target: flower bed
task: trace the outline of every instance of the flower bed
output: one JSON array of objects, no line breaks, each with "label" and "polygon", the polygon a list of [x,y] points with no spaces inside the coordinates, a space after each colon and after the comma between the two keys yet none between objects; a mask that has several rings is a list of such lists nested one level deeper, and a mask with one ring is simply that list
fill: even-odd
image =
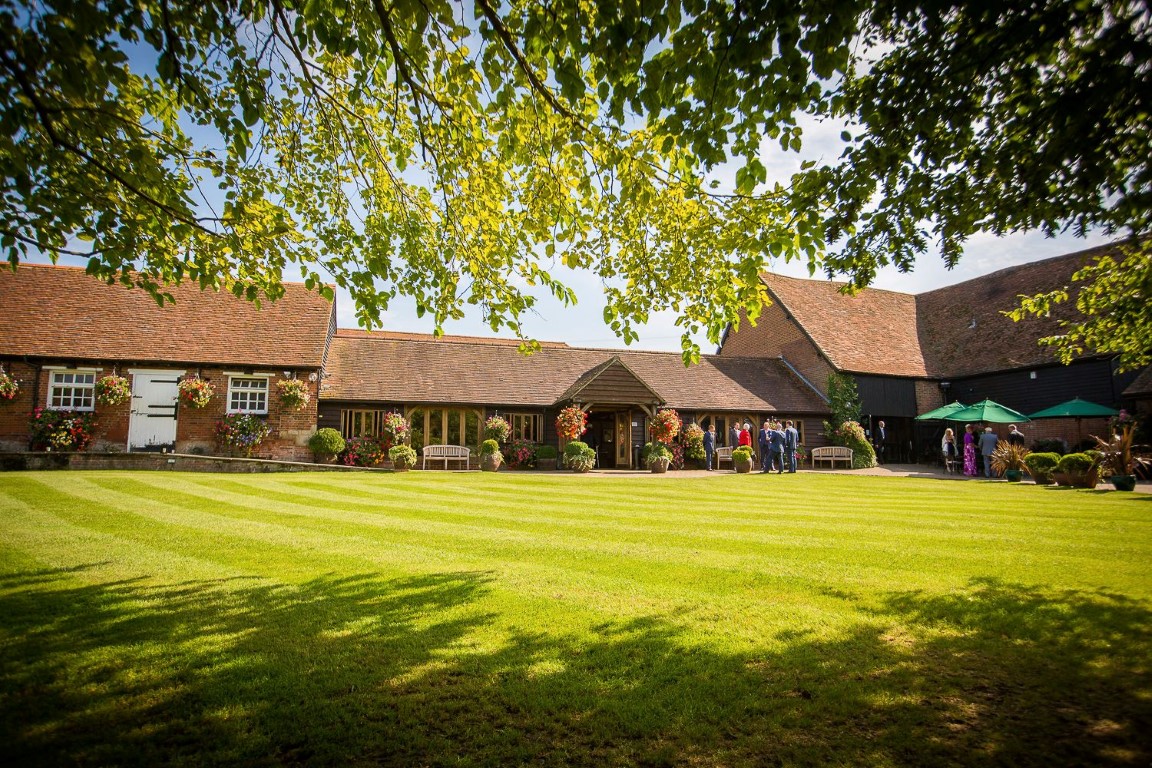
[{"label": "flower bed", "polygon": [[513,441],[511,445],[504,453],[504,458],[510,469],[528,469],[535,468],[537,461],[537,455],[538,443],[518,439]]},{"label": "flower bed", "polygon": [[387,455],[387,450],[380,440],[372,436],[365,435],[346,440],[346,448],[342,459],[344,464],[351,466],[372,467],[381,464]]},{"label": "flower bed", "polygon": [[270,433],[271,429],[265,420],[252,414],[228,414],[216,424],[215,432],[217,443],[221,450],[230,453],[237,453],[245,457],[250,457],[254,449],[259,446]]},{"label": "flower bed", "polygon": [[83,451],[91,445],[96,425],[95,415],[90,412],[82,412],[62,410],[52,410],[39,407],[33,411],[29,424],[33,451]]}]

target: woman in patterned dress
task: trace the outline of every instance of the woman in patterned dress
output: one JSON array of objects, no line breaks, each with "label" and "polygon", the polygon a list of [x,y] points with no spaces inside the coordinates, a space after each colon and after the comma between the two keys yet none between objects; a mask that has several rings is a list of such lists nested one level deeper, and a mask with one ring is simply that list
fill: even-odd
[{"label": "woman in patterned dress", "polygon": [[977,464],[975,442],[976,444],[976,438],[972,424],[966,424],[964,438],[964,474],[967,476],[977,476]]}]

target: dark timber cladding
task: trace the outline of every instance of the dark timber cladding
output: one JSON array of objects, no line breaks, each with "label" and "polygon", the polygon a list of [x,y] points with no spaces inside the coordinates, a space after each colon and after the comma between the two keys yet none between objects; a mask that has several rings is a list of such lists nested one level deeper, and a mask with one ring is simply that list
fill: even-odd
[{"label": "dark timber cladding", "polygon": [[864,413],[881,414],[887,417],[903,416],[910,417],[918,416],[915,383],[915,379],[866,376],[857,375],[853,377],[857,384],[861,408]]}]

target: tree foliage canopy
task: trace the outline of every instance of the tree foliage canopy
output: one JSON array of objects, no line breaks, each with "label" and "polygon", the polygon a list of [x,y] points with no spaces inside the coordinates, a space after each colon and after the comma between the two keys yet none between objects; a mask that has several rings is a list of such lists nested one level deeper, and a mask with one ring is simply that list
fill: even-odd
[{"label": "tree foliage canopy", "polygon": [[[291,262],[323,293],[327,274],[352,293],[360,322],[377,325],[390,300],[403,293],[440,325],[476,304],[494,329],[514,330],[540,291],[573,302],[560,267],[592,270],[606,282],[606,323],[627,341],[656,309],[677,311],[687,361],[699,354],[690,337],[704,330],[714,342],[744,307],[755,318],[766,295],[757,275],[773,258],[796,259],[865,286],[884,263],[906,269],[932,248],[953,264],[972,233],[1098,228],[1139,237],[1150,229],[1149,14],[1145,3],[1098,0],[965,4],[828,0],[496,1],[402,0],[0,0],[0,245],[13,265],[32,251],[85,256],[94,276],[142,285],[163,300],[165,283],[188,278],[254,299],[277,296],[283,269]],[[765,153],[802,150],[801,117],[843,121],[845,154],[836,161],[806,164],[788,185],[768,181]]]}]

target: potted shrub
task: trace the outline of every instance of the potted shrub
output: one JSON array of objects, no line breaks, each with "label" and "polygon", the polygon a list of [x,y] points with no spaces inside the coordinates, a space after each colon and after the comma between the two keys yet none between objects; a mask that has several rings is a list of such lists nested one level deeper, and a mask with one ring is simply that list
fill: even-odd
[{"label": "potted shrub", "polygon": [[378,438],[368,435],[363,435],[347,440],[343,458],[343,463],[350,466],[373,467],[377,466],[385,460],[386,454],[382,443]]},{"label": "potted shrub", "polygon": [[1062,456],[1054,470],[1053,476],[1058,485],[1075,487],[1094,488],[1098,481],[1098,463],[1097,458],[1086,453],[1072,453]]},{"label": "potted shrub", "polygon": [[494,440],[500,444],[506,444],[511,433],[511,427],[508,421],[502,417],[495,415],[485,420],[484,431],[484,435],[487,440]]},{"label": "potted shrub", "polygon": [[8,402],[14,400],[20,389],[18,381],[2,370],[0,370],[0,402]]},{"label": "potted shrub", "polygon": [[400,472],[405,472],[414,467],[417,461],[417,455],[414,449],[407,445],[402,444],[391,447],[388,452],[388,456],[392,463],[395,471]]},{"label": "potted shrub", "polygon": [[496,472],[503,462],[504,457],[500,451],[498,442],[494,439],[487,439],[480,445],[480,467],[482,471],[491,472]]},{"label": "potted shrub", "polygon": [[1005,440],[999,442],[991,457],[991,468],[999,475],[1004,475],[1009,482],[1019,482],[1026,467],[1025,459],[1029,453],[1028,449],[1021,445],[1016,445]]},{"label": "potted shrub", "polygon": [[340,432],[333,428],[327,427],[318,430],[309,438],[308,447],[313,452],[315,463],[328,464],[335,463],[337,456],[346,448],[346,443]]},{"label": "potted shrub", "polygon": [[128,378],[114,374],[110,374],[95,381],[94,388],[96,401],[101,405],[112,407],[128,401],[131,397],[131,388]]},{"label": "potted shrub", "polygon": [[750,473],[752,468],[752,451],[750,447],[745,446],[734,449],[732,453],[732,458],[734,470],[738,473]]},{"label": "potted shrub", "polygon": [[1134,491],[1136,480],[1135,473],[1137,465],[1146,465],[1150,463],[1142,457],[1135,456],[1132,451],[1135,424],[1129,422],[1121,426],[1119,432],[1114,433],[1110,441],[1105,441],[1097,436],[1093,436],[1097,443],[1100,456],[1100,468],[1103,476],[1107,477],[1117,490]]},{"label": "potted shrub", "polygon": [[584,442],[573,440],[566,445],[564,451],[564,459],[565,465],[574,472],[581,473],[589,472],[595,464],[596,452]]},{"label": "potted shrub", "polygon": [[1050,452],[1030,452],[1024,459],[1025,465],[1034,482],[1039,485],[1048,485],[1054,482],[1052,474],[1061,458],[1059,454]]},{"label": "potted shrub", "polygon": [[201,409],[207,406],[215,393],[209,381],[197,377],[182,379],[178,385],[179,394],[178,398],[181,403],[187,407]]},{"label": "potted shrub", "polygon": [[302,410],[310,401],[310,395],[307,382],[296,378],[278,381],[277,385],[280,395],[280,402],[283,407],[290,410]]},{"label": "potted shrub", "polygon": [[540,470],[555,470],[557,467],[557,459],[558,453],[555,447],[548,445],[538,445],[535,452],[536,460],[536,468]]},{"label": "potted shrub", "polygon": [[661,443],[657,442],[652,442],[645,445],[643,451],[643,455],[647,466],[652,473],[666,473],[673,458],[672,452],[668,447]]},{"label": "potted shrub", "polygon": [[272,431],[264,419],[252,414],[236,414],[227,415],[217,423],[215,431],[217,442],[221,450],[226,452],[230,455],[239,455],[246,458],[251,456],[253,450],[258,447]]}]

